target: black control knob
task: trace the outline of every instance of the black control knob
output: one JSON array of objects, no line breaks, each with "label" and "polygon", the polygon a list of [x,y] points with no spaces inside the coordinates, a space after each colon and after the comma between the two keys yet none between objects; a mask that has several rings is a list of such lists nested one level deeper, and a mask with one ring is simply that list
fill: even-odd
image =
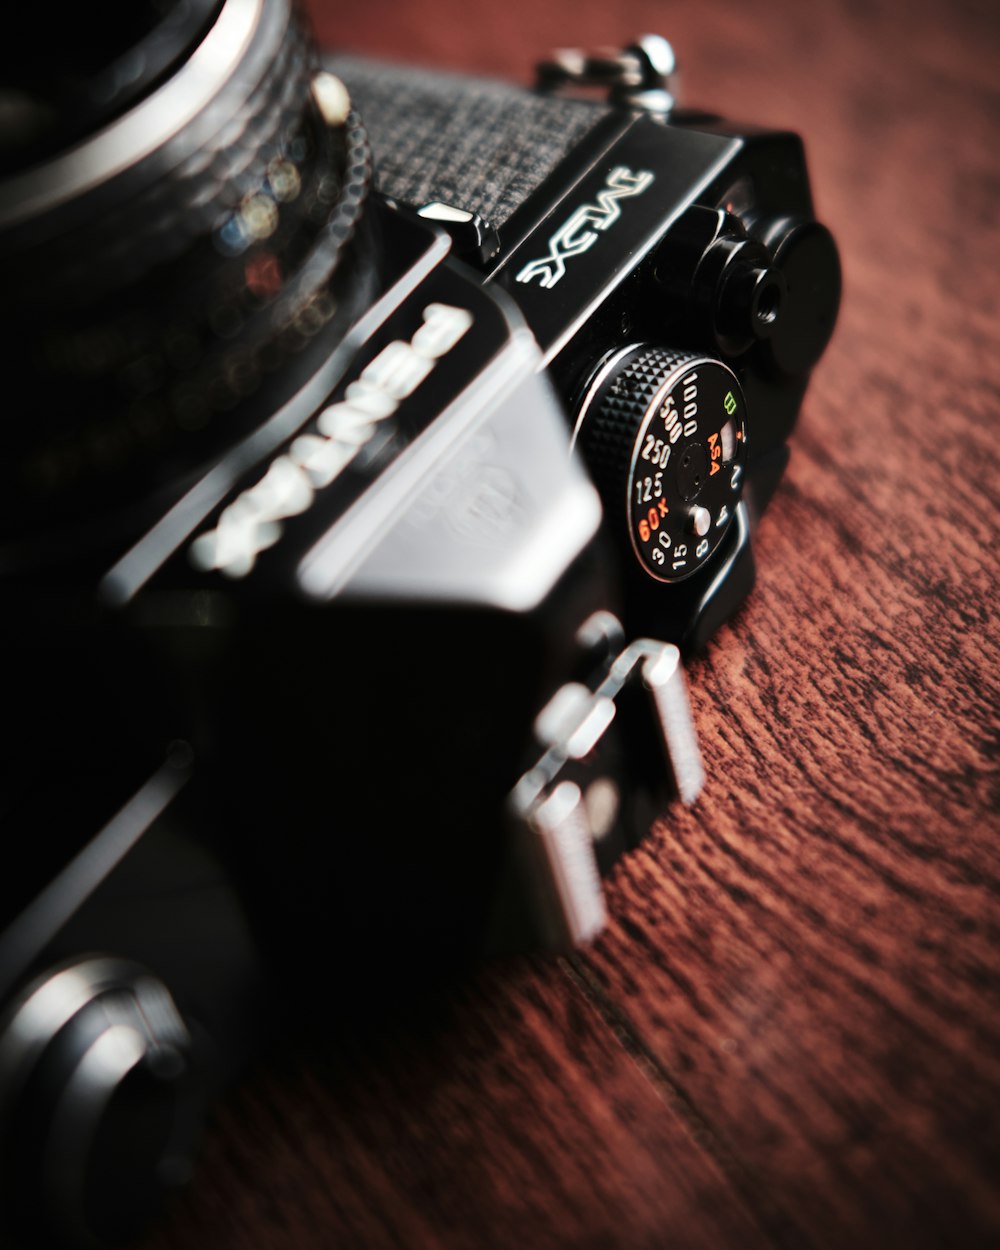
[{"label": "black control knob", "polygon": [[681,313],[681,327],[693,341],[711,344],[725,357],[738,357],[758,343],[769,340],[784,320],[786,280],[764,243],[749,236],[741,220],[725,210],[692,205],[670,228],[656,253],[655,275],[667,296],[666,304]]},{"label": "black control knob", "polygon": [[166,987],[142,967],[124,960],[98,955],[57,968],[27,987],[0,1025],[0,1184],[5,1190],[4,1205],[13,1212],[20,1236],[32,1245],[52,1239],[67,1245],[92,1245],[133,1237],[158,1212],[169,1192],[188,1178],[201,1122],[201,1098],[192,1071],[190,1036]]},{"label": "black control knob", "polygon": [[574,436],[601,494],[611,534],[632,553],[643,572],[659,582],[678,582],[703,569],[728,529],[740,498],[747,453],[746,402],[736,374],[722,362],[694,352],[680,352],[648,343],[628,347],[604,362],[587,387]]},{"label": "black control knob", "polygon": [[785,286],[784,314],[767,341],[765,354],[778,375],[800,376],[808,372],[821,357],[832,335],[840,303],[842,280],[838,249],[830,231],[819,222],[792,217],[761,218],[750,223],[752,231],[773,256],[773,262]]}]

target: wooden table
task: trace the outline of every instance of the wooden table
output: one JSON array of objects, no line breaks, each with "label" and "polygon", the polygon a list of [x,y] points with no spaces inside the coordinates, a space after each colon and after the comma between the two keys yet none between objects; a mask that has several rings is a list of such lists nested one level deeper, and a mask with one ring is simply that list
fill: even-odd
[{"label": "wooden table", "polygon": [[997,599],[1000,252],[1000,10],[985,0],[889,0],[655,5],[654,0],[474,6],[454,0],[371,0],[351,11],[313,0],[320,35],[348,49],[528,80],[534,58],[554,46],[616,44],[652,28],[670,36],[683,62],[683,97],[736,118],[800,130],[807,142],[818,210],[841,245],[846,289],[838,330],[806,397],[788,474],[758,536],[759,585],[747,607],[689,673],[709,782],[694,808],[674,811],[610,882],[611,926],[592,948],[564,960],[526,958],[484,968],[371,1028],[350,1026],[319,1055],[278,1060],[245,1084],[211,1133],[197,1184],[148,1245],[155,1250],[318,1247],[496,1248],[923,1248],[1000,1246],[1000,862],[997,758],[1000,639]]}]

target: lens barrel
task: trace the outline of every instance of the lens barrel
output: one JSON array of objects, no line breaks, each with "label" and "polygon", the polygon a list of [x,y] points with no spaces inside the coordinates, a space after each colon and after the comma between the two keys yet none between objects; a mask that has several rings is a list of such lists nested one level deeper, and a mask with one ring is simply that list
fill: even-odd
[{"label": "lens barrel", "polygon": [[[126,93],[96,131],[0,179],[0,258],[6,277],[0,346],[10,401],[2,434],[6,447],[0,477],[0,534],[7,543],[54,530],[118,532],[177,492],[214,457],[287,402],[320,366],[369,295],[371,265],[365,263],[364,211],[371,179],[370,150],[360,118],[346,107],[338,117],[315,96],[316,56],[306,28],[291,0],[224,0],[206,20],[204,6],[181,4],[187,22],[168,12],[172,42],[147,31],[133,52],[153,46],[167,65],[147,69],[145,96]],[[92,100],[95,82],[109,81],[105,65],[78,88],[81,99]],[[178,31],[186,31],[193,44],[177,57]]]}]

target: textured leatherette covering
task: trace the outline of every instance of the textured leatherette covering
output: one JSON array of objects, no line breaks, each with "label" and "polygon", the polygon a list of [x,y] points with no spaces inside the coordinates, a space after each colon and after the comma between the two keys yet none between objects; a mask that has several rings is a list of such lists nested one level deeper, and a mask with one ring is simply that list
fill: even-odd
[{"label": "textured leatherette covering", "polygon": [[344,81],[370,133],[379,189],[394,199],[417,207],[437,200],[478,214],[498,228],[610,109],[601,102],[545,94],[501,82],[454,73],[412,68],[335,54],[324,65]]}]

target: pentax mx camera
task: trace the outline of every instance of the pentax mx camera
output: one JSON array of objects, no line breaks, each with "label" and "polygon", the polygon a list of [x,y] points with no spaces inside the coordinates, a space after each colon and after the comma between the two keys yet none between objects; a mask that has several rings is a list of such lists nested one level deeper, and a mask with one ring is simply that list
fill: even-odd
[{"label": "pentax mx camera", "polygon": [[292,0],[180,0],[112,5],[99,29],[89,9],[40,34],[29,5],[6,48],[0,98],[0,251],[6,280],[0,340],[8,391],[0,512],[6,736],[2,794],[8,858],[0,883],[0,1209],[6,1238],[87,1246],[131,1236],[189,1174],[206,1107],[262,1048],[300,1028],[334,1028],[436,970],[493,952],[557,949],[592,940],[606,922],[602,880],[676,797],[691,802],[703,783],[680,657],[705,645],[752,588],[752,534],[779,480],[809,375],[832,334],[840,290],[836,245],[813,211],[802,146],[796,135],[743,128],[675,106],[670,45],[654,36],[616,53],[559,52],[531,89],[317,52]]}]

